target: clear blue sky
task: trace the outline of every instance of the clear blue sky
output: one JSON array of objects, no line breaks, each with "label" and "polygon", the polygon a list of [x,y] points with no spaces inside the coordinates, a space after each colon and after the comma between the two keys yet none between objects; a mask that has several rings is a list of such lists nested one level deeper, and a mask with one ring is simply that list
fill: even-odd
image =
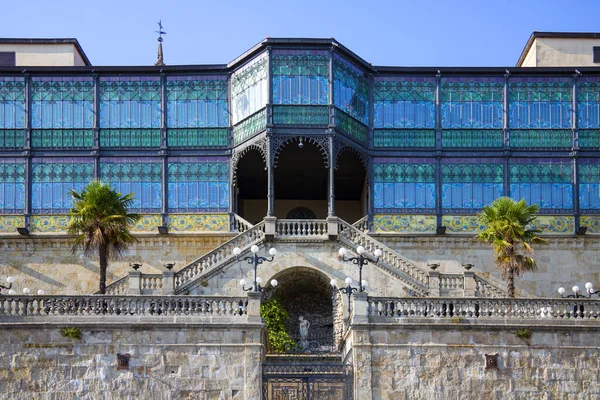
[{"label": "clear blue sky", "polygon": [[420,66],[514,66],[532,31],[569,31],[600,32],[600,0],[452,0],[363,0],[281,0],[277,1],[189,0],[140,1],[136,0],[67,1],[57,0],[0,0],[1,16],[0,37],[76,37],[93,65],[151,65],[156,59],[156,22],[161,18],[166,32],[164,46],[166,64],[196,64],[227,63],[265,37],[333,37],[362,57],[375,65]]}]

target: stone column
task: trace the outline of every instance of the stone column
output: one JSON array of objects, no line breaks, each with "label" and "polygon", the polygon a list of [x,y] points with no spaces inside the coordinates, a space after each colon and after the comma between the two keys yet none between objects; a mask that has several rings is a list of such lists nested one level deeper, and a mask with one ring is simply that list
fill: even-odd
[{"label": "stone column", "polygon": [[476,293],[476,284],[474,276],[474,272],[470,271],[465,271],[463,272],[464,280],[464,287],[463,296],[466,297],[475,297]]},{"label": "stone column", "polygon": [[129,287],[128,294],[131,295],[140,295],[141,293],[141,279],[142,273],[139,271],[134,271],[136,270],[132,271],[129,271]]},{"label": "stone column", "polygon": [[352,297],[353,310],[351,315],[350,326],[352,330],[352,336],[354,375],[354,383],[355,387],[354,394],[354,398],[364,400],[372,400],[372,371],[370,334],[369,330],[367,292],[355,292]]},{"label": "stone column", "polygon": [[437,271],[431,270],[433,271],[429,271],[429,296],[432,297],[439,297],[440,295],[440,279],[439,274],[441,274]]},{"label": "stone column", "polygon": [[263,355],[262,332],[262,319],[260,315],[260,306],[262,293],[249,291],[247,294],[247,313],[246,318],[248,323],[256,324],[260,324],[247,330],[245,337],[245,351],[244,360],[245,364],[244,383],[244,399],[262,399],[262,365]]},{"label": "stone column", "polygon": [[260,315],[260,308],[262,293],[258,292],[249,291],[247,294],[248,303],[247,304],[247,322],[262,322],[262,319]]},{"label": "stone column", "polygon": [[171,295],[175,294],[175,283],[174,278],[175,272],[173,271],[169,270],[167,271],[163,271],[163,283],[162,294],[165,295]]},{"label": "stone column", "polygon": [[352,307],[352,313],[351,324],[368,323],[368,311],[367,292],[355,292],[352,297],[353,302]]}]

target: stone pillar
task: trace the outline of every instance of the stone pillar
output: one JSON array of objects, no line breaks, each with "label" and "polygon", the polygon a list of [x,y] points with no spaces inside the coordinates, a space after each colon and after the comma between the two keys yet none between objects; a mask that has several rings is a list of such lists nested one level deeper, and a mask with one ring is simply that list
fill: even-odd
[{"label": "stone pillar", "polygon": [[476,284],[474,276],[474,272],[470,271],[465,271],[463,272],[464,280],[464,287],[463,296],[466,297],[475,297],[476,295]]},{"label": "stone pillar", "polygon": [[267,216],[264,218],[265,226],[265,236],[267,240],[271,240],[275,238],[276,232],[276,217],[272,216]]},{"label": "stone pillar", "polygon": [[338,217],[334,216],[328,216],[326,220],[327,222],[327,229],[328,235],[330,240],[336,240],[338,235]]},{"label": "stone pillar", "polygon": [[439,274],[441,274],[437,271],[431,270],[433,271],[429,271],[429,296],[432,297],[439,297],[440,295],[440,279]]},{"label": "stone pillar", "polygon": [[262,293],[258,292],[249,291],[247,294],[248,303],[247,304],[247,322],[262,322],[262,319],[260,315],[260,308]]},{"label": "stone pillar", "polygon": [[352,308],[352,313],[351,324],[357,324],[368,323],[368,311],[367,292],[355,292],[352,297],[353,301]]},{"label": "stone pillar", "polygon": [[354,377],[354,398],[364,400],[373,400],[372,391],[372,345],[370,342],[370,333],[367,324],[357,327],[352,326],[353,332],[353,355]]},{"label": "stone pillar", "polygon": [[175,272],[170,270],[166,271],[163,271],[163,283],[162,294],[165,295],[171,295],[175,294],[175,283],[174,278]]},{"label": "stone pillar", "polygon": [[132,271],[129,271],[129,287],[128,294],[131,295],[140,295],[141,293],[141,279],[142,273],[139,271],[134,271],[136,270]]}]

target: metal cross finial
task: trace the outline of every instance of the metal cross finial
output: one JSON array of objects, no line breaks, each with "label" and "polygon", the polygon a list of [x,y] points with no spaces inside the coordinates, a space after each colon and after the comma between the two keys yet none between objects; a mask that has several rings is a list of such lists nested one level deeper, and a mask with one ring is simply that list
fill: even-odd
[{"label": "metal cross finial", "polygon": [[162,21],[160,19],[157,23],[159,26],[159,30],[154,32],[159,33],[158,41],[161,42],[163,41],[162,36],[162,35],[166,35],[166,32],[162,29],[164,29],[162,25]]}]

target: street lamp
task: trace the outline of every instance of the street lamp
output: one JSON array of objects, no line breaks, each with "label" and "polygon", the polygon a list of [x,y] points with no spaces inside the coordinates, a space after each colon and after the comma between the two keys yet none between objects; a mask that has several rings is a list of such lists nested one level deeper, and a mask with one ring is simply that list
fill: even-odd
[{"label": "street lamp", "polygon": [[14,282],[15,278],[11,276],[8,276],[6,280],[9,285],[7,286],[1,285],[0,283],[0,293],[1,295],[1,290],[4,289],[9,290],[9,295],[11,290],[13,282]]},{"label": "street lamp", "polygon": [[562,298],[591,298],[593,294],[594,295],[598,295],[600,298],[600,290],[594,290],[593,283],[588,281],[585,285],[586,293],[587,291],[588,296],[578,293],[581,291],[580,290],[579,286],[573,286],[571,290],[575,293],[571,295],[564,295],[565,291],[564,287],[559,287],[558,292]]},{"label": "street lamp", "polygon": [[[246,288],[245,286],[247,283],[246,279],[239,280],[241,284],[244,291],[262,292],[265,289],[260,286],[262,279],[257,276],[257,269],[258,265],[266,261],[271,262],[274,260],[274,256],[277,254],[277,250],[274,248],[269,249],[270,258],[259,256],[257,254],[260,248],[256,245],[252,245],[251,248],[252,255],[247,257],[241,258],[239,257],[242,251],[239,247],[235,247],[232,251],[237,260],[246,261],[253,266],[254,272],[254,277],[253,286]],[[276,287],[278,284],[277,280],[274,279],[270,282],[273,287]]]},{"label": "street lamp", "polygon": [[[381,249],[376,249],[374,253],[375,259],[371,258],[365,254],[365,249],[363,246],[359,246],[355,249],[359,257],[350,257],[346,258],[347,249],[343,247],[339,249],[339,254],[344,262],[351,261],[355,264],[359,266],[359,282],[363,283],[362,274],[362,269],[364,265],[368,265],[369,262],[377,263],[382,253]],[[358,288],[359,292],[364,292],[363,285]],[[347,278],[346,281],[349,279],[351,278]]]},{"label": "street lamp", "polygon": [[338,290],[342,293],[346,294],[348,298],[348,315],[350,315],[351,309],[351,297],[353,293],[358,291],[363,292],[367,289],[368,283],[366,280],[361,280],[360,284],[358,288],[352,286],[353,280],[349,277],[345,278],[346,287],[338,288],[336,279],[331,279],[330,284],[333,288]]}]

